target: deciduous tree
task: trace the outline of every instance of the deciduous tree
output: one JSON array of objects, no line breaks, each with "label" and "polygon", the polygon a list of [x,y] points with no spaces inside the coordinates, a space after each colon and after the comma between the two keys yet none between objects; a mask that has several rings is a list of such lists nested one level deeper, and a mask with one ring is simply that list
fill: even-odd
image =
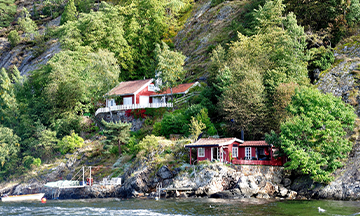
[{"label": "deciduous tree", "polygon": [[348,152],[352,149],[352,144],[345,135],[352,130],[356,116],[354,112],[354,108],[344,103],[341,99],[330,94],[323,94],[316,89],[303,87],[296,91],[291,103],[287,108],[292,117],[287,119],[281,126],[280,141],[280,147],[290,159],[285,165],[289,170],[296,170],[303,174],[309,174],[311,178],[318,182],[329,182],[333,180],[332,173],[338,168],[342,166],[342,159],[347,157]]}]

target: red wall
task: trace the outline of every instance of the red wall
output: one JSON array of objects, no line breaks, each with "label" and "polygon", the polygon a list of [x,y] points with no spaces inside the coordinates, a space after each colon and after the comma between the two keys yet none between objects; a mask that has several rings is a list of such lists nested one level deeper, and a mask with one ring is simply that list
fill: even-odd
[{"label": "red wall", "polygon": [[197,150],[197,160],[200,161],[206,160],[206,159],[210,161],[211,159],[211,148],[207,147],[207,149],[205,146],[205,157],[198,157],[198,149],[200,148],[196,148]]},{"label": "red wall", "polygon": [[[139,104],[140,100],[140,96],[149,96],[155,92],[151,91],[148,91],[148,86],[146,87],[138,93],[137,92],[136,99],[136,103]],[[152,99],[150,96],[149,103],[152,103]],[[151,84],[153,84],[152,82]]]}]

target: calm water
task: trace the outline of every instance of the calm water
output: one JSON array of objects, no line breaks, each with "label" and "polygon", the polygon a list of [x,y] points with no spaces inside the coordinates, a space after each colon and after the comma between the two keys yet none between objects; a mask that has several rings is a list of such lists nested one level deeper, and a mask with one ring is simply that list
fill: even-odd
[{"label": "calm water", "polygon": [[[223,216],[228,215],[355,215],[360,214],[360,202],[346,201],[319,201],[315,200],[311,201],[274,201],[270,202],[265,200],[251,199],[235,200],[213,199],[164,199],[159,201],[151,200],[131,200],[109,199],[89,199],[85,200],[50,200],[43,204],[39,202],[27,203],[0,203],[0,215],[81,215],[162,215],[219,215]],[[318,214],[317,206],[327,210],[326,213]]]}]

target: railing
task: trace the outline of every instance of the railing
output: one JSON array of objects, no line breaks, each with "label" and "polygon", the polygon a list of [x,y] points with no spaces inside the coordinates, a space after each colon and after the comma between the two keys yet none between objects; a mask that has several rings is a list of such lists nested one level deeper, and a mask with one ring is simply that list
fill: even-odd
[{"label": "railing", "polygon": [[100,113],[106,113],[112,111],[130,110],[135,109],[154,108],[169,107],[173,107],[173,103],[151,103],[147,104],[138,104],[122,105],[100,108],[95,112],[95,116],[99,114]]},{"label": "railing", "polygon": [[192,92],[192,93],[185,95],[184,96],[177,99],[176,98],[174,103],[177,104],[181,104],[188,101],[188,99],[196,95],[200,94],[200,92]]},{"label": "railing", "polygon": [[282,159],[276,160],[275,159],[271,160],[243,160],[233,159],[232,162],[233,164],[250,165],[261,165],[278,166],[283,166],[283,162]]}]

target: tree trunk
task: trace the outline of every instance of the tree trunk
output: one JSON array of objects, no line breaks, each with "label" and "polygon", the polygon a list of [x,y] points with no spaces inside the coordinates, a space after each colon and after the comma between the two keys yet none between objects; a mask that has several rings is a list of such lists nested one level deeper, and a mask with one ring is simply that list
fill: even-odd
[{"label": "tree trunk", "polygon": [[119,155],[123,154],[122,153],[121,147],[121,143],[119,139],[118,143],[118,147]]}]

